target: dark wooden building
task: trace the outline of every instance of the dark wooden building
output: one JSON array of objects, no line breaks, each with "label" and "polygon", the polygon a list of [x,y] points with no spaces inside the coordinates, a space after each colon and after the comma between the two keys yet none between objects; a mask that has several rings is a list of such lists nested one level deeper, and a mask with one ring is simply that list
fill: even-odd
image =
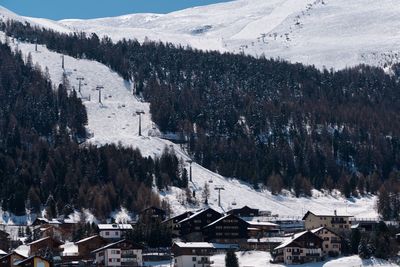
[{"label": "dark wooden building", "polygon": [[162,209],[152,206],[142,210],[139,214],[139,221],[143,223],[152,222],[161,222],[165,220],[166,218],[166,211]]},{"label": "dark wooden building", "polygon": [[259,210],[257,209],[253,209],[247,206],[245,206],[239,209],[233,209],[229,211],[228,210],[228,214],[232,214],[235,215],[239,217],[254,217],[259,216]]},{"label": "dark wooden building", "polygon": [[283,262],[286,264],[301,264],[309,262],[316,262],[321,260],[323,256],[323,239],[317,235],[308,230],[293,235],[292,237],[288,237],[287,239],[274,249],[271,255],[273,259],[272,262]]},{"label": "dark wooden building", "polygon": [[0,230],[0,249],[6,251],[8,251],[10,247],[10,237],[8,233],[2,230]]},{"label": "dark wooden building", "polygon": [[181,227],[180,226],[179,222],[193,215],[193,212],[189,211],[186,212],[168,219],[162,222],[166,225],[172,230],[172,233],[173,237],[177,237],[180,236]]},{"label": "dark wooden building", "polygon": [[249,224],[245,221],[237,216],[232,214],[227,214],[229,215],[224,216],[209,224],[203,228],[203,234],[205,241],[209,242],[226,243],[235,243],[239,244],[245,242],[248,238],[248,230]]},{"label": "dark wooden building", "polygon": [[26,259],[26,257],[14,251],[0,258],[0,266],[3,267],[11,267],[15,266],[15,263],[19,262]]},{"label": "dark wooden building", "polygon": [[32,256],[28,258],[18,262],[15,266],[30,267],[48,267],[52,266],[51,262],[48,260],[40,256]]},{"label": "dark wooden building", "polygon": [[179,222],[181,229],[181,236],[188,241],[203,241],[203,234],[202,232],[204,227],[217,220],[223,216],[219,213],[211,208],[207,208],[199,211],[195,213],[189,217]]},{"label": "dark wooden building", "polygon": [[28,244],[30,248],[30,255],[41,255],[50,252],[54,255],[56,255],[60,254],[61,250],[60,245],[64,244],[63,243],[57,239],[56,239],[52,237],[46,237],[34,241]]},{"label": "dark wooden building", "polygon": [[80,259],[82,260],[86,260],[91,259],[91,252],[97,249],[106,245],[107,241],[103,238],[98,235],[94,235],[80,240],[75,243],[78,247],[78,254]]}]

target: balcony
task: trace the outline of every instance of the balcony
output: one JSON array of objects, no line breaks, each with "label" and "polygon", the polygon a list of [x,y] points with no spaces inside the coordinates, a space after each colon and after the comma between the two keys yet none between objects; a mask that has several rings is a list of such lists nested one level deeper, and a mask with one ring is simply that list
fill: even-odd
[{"label": "balcony", "polygon": [[348,222],[343,219],[337,219],[335,220],[331,220],[331,224],[345,224]]},{"label": "balcony", "polygon": [[204,266],[208,266],[215,263],[213,262],[215,261],[211,261],[208,259],[202,259],[196,262],[199,264],[203,264]]},{"label": "balcony", "polygon": [[319,253],[306,253],[306,256],[309,257],[321,257],[321,254]]},{"label": "balcony", "polygon": [[135,258],[136,260],[136,255],[133,253],[123,253],[122,255],[121,253],[121,258]]}]

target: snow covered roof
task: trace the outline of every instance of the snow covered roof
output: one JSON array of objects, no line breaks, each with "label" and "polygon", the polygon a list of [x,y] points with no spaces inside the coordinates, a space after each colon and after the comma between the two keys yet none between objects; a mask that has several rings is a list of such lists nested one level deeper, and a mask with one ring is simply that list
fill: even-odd
[{"label": "snow covered roof", "polygon": [[213,244],[212,243],[204,242],[175,242],[174,244],[179,247],[184,248],[214,248]]},{"label": "snow covered roof", "polygon": [[[28,244],[28,246],[41,242],[48,239],[51,239],[51,237],[47,236],[49,237],[45,237],[34,241]],[[58,242],[62,244],[62,242],[60,241]]]},{"label": "snow covered roof", "polygon": [[99,231],[100,230],[129,230],[133,229],[132,225],[128,224],[98,224]]},{"label": "snow covered roof", "polygon": [[336,212],[333,214],[322,214],[309,211],[308,210],[304,216],[303,216],[302,220],[305,220],[308,215],[311,214],[316,215],[314,216],[325,217],[353,217],[355,216],[349,215],[337,214]]},{"label": "snow covered roof", "polygon": [[75,244],[79,244],[95,238],[99,237],[99,235],[92,235],[94,236],[89,236],[91,237],[84,238],[76,242]]},{"label": "snow covered roof", "polygon": [[112,247],[121,243],[127,242],[128,243],[136,245],[137,247],[143,249],[143,246],[140,245],[126,240],[127,239],[123,239],[116,242],[112,243],[111,243],[107,245],[97,249],[93,251],[92,252],[92,253],[96,253],[109,248],[113,248]]},{"label": "snow covered roof", "polygon": [[247,223],[248,223],[252,226],[272,226],[277,227],[280,225],[271,222],[267,222],[251,221],[247,221]]},{"label": "snow covered roof", "polygon": [[182,223],[192,219],[193,218],[203,213],[204,212],[211,210],[214,210],[210,208],[205,208],[207,209],[202,209],[196,212],[192,215],[185,219],[179,222]]},{"label": "snow covered roof", "polygon": [[256,238],[251,238],[246,241],[249,243],[281,243],[287,240],[289,238],[287,237],[266,237],[258,239]]},{"label": "snow covered roof", "polygon": [[0,249],[0,255],[7,255],[8,253]]},{"label": "snow covered roof", "polygon": [[297,239],[299,238],[308,232],[310,231],[304,231],[293,235],[292,237],[288,237],[287,240],[283,241],[280,245],[275,248],[274,250],[276,250],[286,247],[296,240]]}]

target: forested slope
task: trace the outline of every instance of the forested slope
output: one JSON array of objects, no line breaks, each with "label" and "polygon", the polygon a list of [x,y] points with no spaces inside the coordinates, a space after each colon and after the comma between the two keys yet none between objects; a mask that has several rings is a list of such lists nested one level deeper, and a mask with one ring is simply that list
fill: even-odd
[{"label": "forested slope", "polygon": [[94,59],[108,65],[128,80],[134,80],[137,93],[150,102],[152,117],[162,131],[178,132],[189,139],[188,149],[195,160],[210,169],[226,176],[240,178],[256,185],[264,183],[276,194],[283,188],[292,188],[297,195],[310,193],[312,187],[329,189],[338,188],[347,196],[369,192],[376,193],[384,181],[389,179],[397,184],[400,161],[399,126],[400,92],[397,77],[388,75],[382,69],[364,66],[338,71],[320,71],[314,68],[282,61],[213,52],[203,52],[162,43],[146,42],[142,44],[134,40],[125,40],[114,43],[108,38],[99,39],[96,35],[75,34],[67,35],[8,21],[0,27],[11,36],[28,41],[46,44],[48,48],[77,57]]}]

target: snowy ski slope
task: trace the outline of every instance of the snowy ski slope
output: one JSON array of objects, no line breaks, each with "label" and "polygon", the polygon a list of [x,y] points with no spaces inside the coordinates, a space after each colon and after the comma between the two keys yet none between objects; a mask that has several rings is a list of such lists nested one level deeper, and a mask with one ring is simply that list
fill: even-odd
[{"label": "snowy ski slope", "polygon": [[237,0],[230,2],[192,8],[166,14],[134,14],[117,17],[88,20],[65,20],[59,22],[75,30],[81,30],[109,36],[116,40],[124,38],[130,38],[160,40],[174,43],[187,44],[200,49],[225,51],[250,54],[256,56],[264,54],[268,57],[281,58],[296,62],[315,65],[320,68],[326,67],[338,69],[362,63],[380,66],[400,61],[400,3],[396,0],[267,0]]},{"label": "snowy ski slope", "polygon": [[[87,141],[97,145],[109,143],[120,143],[126,146],[138,147],[144,155],[153,157],[161,154],[166,145],[175,150],[178,156],[186,160],[188,156],[180,147],[160,138],[149,136],[149,132],[154,132],[153,125],[149,112],[149,104],[141,102],[133,96],[130,84],[107,67],[97,62],[86,60],[79,60],[65,55],[65,71],[71,84],[77,91],[78,85],[77,77],[85,77],[81,92],[81,96],[88,111],[88,128],[94,136]],[[238,180],[225,178],[198,165],[193,163],[193,175],[194,181],[190,185],[191,190],[196,191],[196,195],[199,199],[205,183],[209,184],[211,195],[209,202],[211,207],[224,211],[236,207],[247,205],[284,216],[302,216],[308,209],[333,213],[334,209],[341,213],[351,214],[360,217],[377,217],[374,207],[376,198],[374,196],[351,200],[347,200],[337,195],[330,195],[315,191],[315,196],[311,198],[295,198],[289,194],[276,196],[267,191],[256,191],[250,186]],[[49,51],[43,46],[39,46],[37,53],[34,44],[21,43],[17,44],[15,40],[11,45],[19,48],[25,56],[31,53],[34,64],[38,64],[44,70],[47,66],[52,81],[56,84],[60,83],[63,71],[61,67],[61,54]],[[180,189],[172,187],[169,192],[159,192],[162,198],[168,200],[176,213],[189,209],[196,209],[201,206],[189,206],[181,204],[181,200],[184,193]],[[133,115],[137,110],[142,110],[146,113],[142,117],[142,137],[138,137],[138,117]],[[222,193],[222,207],[218,207],[218,198],[217,191],[213,188],[218,185],[226,188]],[[102,91],[102,103],[98,103],[98,92],[95,88],[99,85],[105,87]],[[4,33],[0,33],[0,40],[5,41]]]}]

